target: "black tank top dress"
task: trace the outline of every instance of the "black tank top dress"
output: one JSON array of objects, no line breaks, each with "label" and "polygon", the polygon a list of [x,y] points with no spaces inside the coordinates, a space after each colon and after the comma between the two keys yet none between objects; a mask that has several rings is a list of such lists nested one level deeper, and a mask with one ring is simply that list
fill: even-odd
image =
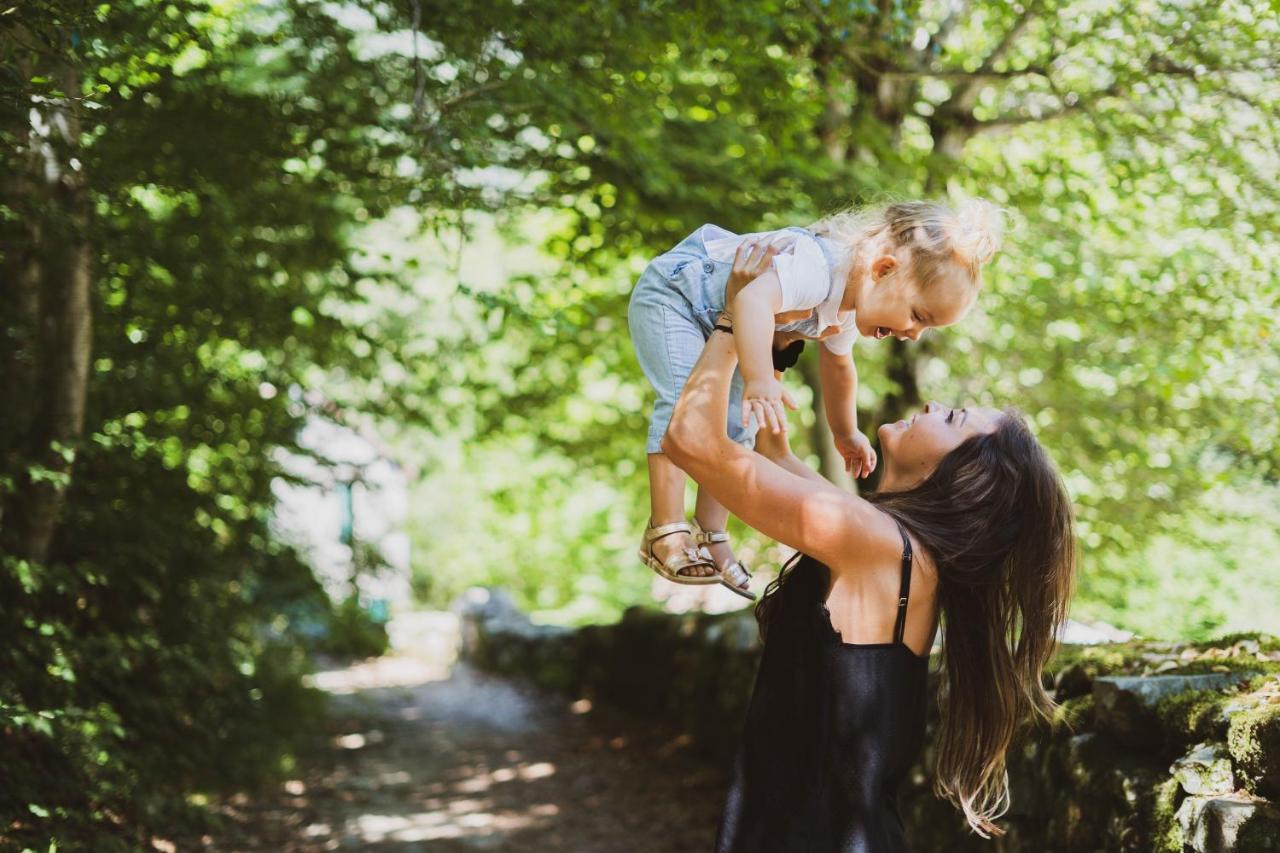
[{"label": "black tank top dress", "polygon": [[912,562],[911,544],[900,523],[903,545],[900,592],[892,643],[844,644],[825,606],[829,568],[802,554],[777,592],[776,611],[770,622],[717,836],[716,853],[901,853],[908,849],[897,800],[898,791],[923,743],[927,700],[928,655],[918,657],[903,641]]}]

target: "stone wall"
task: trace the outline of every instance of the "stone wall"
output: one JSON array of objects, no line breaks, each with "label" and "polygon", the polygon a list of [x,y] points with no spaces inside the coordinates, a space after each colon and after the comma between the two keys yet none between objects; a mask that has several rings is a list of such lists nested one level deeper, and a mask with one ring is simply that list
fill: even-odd
[{"label": "stone wall", "polygon": [[[904,817],[914,850],[1043,853],[1050,851],[1280,852],[1280,671],[1280,640],[1265,635],[1227,637],[1210,644],[1131,643],[1064,647],[1045,679],[1062,705],[1053,725],[1025,727],[1008,757],[1013,804],[1000,823],[1008,834],[989,841],[968,833],[956,808],[930,794],[928,747],[903,796]],[[692,736],[712,761],[729,762],[751,689],[760,648],[751,613],[674,615],[641,608],[630,608],[619,623],[574,629],[533,625],[501,590],[473,589],[457,603],[463,619],[463,655],[483,669],[529,679],[546,687],[664,720]],[[929,742],[938,722],[933,708]]]}]

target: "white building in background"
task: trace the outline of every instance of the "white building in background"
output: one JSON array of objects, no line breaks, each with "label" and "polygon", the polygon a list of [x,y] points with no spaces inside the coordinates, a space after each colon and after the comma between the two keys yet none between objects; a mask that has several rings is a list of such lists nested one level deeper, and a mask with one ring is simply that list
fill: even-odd
[{"label": "white building in background", "polygon": [[299,550],[312,566],[316,576],[335,603],[347,598],[355,587],[362,605],[380,622],[394,614],[411,608],[409,537],[405,527],[408,507],[408,474],[392,457],[388,449],[375,435],[343,422],[340,412],[320,395],[291,389],[290,397],[308,412],[298,442],[304,453],[280,451],[281,466],[294,479],[278,478],[271,485],[277,501],[273,526],[276,535]]}]

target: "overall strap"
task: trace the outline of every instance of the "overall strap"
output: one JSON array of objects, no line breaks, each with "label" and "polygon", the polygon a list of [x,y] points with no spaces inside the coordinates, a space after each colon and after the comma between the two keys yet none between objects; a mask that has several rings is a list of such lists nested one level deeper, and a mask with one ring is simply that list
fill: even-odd
[{"label": "overall strap", "polygon": [[908,601],[910,588],[912,561],[913,555],[911,543],[906,530],[901,521],[895,518],[903,543],[903,551],[901,561],[901,575],[900,588],[894,632],[894,643],[901,643],[904,635]]}]

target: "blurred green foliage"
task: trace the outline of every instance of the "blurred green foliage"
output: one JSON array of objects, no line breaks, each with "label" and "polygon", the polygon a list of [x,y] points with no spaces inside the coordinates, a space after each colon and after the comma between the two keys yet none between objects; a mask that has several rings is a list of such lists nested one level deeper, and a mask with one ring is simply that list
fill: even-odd
[{"label": "blurred green foliage", "polygon": [[[1280,630],[1274,564],[1280,527],[1277,315],[1277,16],[1266,2],[711,2],[175,0],[0,3],[0,261],[15,264],[33,230],[90,246],[93,332],[82,437],[53,448],[48,436],[5,434],[0,485],[8,505],[41,488],[64,501],[46,560],[27,560],[13,530],[1,525],[0,615],[6,639],[0,671],[0,820],[18,845],[134,849],[149,835],[203,826],[197,794],[251,784],[288,771],[318,700],[299,683],[318,623],[349,651],[380,651],[386,636],[349,602],[334,610],[300,559],[269,534],[276,447],[292,447],[303,416],[284,389],[318,388],[343,411],[376,421],[421,475],[414,487],[415,586],[425,603],[443,606],[470,583],[504,583],[547,619],[603,618],[648,597],[652,575],[633,558],[645,512],[643,439],[649,395],[626,339],[625,300],[644,263],[706,220],[740,231],[806,222],[852,201],[970,193],[1009,207],[1012,228],[973,317],[917,346],[859,342],[861,424],[867,430],[925,398],[1020,406],[1061,465],[1078,506],[1084,569],[1077,612],[1151,634],[1199,637],[1227,628]],[[68,218],[31,163],[33,127],[60,109],[75,111],[80,134],[53,158],[83,177],[91,213],[84,227]],[[803,403],[794,442],[818,466],[824,459],[805,363],[790,382]],[[35,327],[10,312],[3,317],[5,368],[29,362]],[[736,526],[742,554],[761,568],[780,557],[777,547]],[[23,285],[4,267],[6,306]]]},{"label": "blurred green foliage", "polygon": [[[1203,636],[1215,628],[1276,627],[1270,550],[1277,514],[1271,509],[1240,514],[1241,501],[1276,507],[1280,385],[1277,219],[1277,16],[1266,3],[608,3],[582,7],[546,2],[494,7],[504,27],[495,36],[487,16],[430,9],[430,59],[418,61],[441,120],[464,145],[490,139],[495,156],[478,184],[492,191],[495,219],[475,215],[417,250],[425,353],[448,355],[416,373],[444,423],[435,436],[406,439],[427,470],[416,533],[422,585],[438,603],[473,579],[501,582],[522,590],[526,605],[557,611],[591,597],[605,616],[644,595],[649,580],[630,554],[644,519],[642,436],[648,393],[631,354],[623,322],[628,291],[646,260],[707,220],[741,231],[807,221],[852,201],[967,193],[986,196],[1011,209],[1010,230],[974,316],[918,346],[860,341],[860,422],[869,431],[926,398],[1021,407],[1058,460],[1076,501],[1084,567],[1077,614],[1163,634]],[[821,435],[806,412],[798,442],[821,465]],[[543,258],[503,263],[521,242],[544,248]],[[585,516],[569,496],[599,495]],[[1222,543],[1214,535],[1225,523],[1244,534]],[[384,235],[385,244],[406,242],[411,226]],[[1168,592],[1194,588],[1205,608]]]},{"label": "blurred green foliage", "polygon": [[[67,449],[75,459],[54,539],[43,562],[26,561],[19,530],[4,525],[0,609],[4,640],[0,658],[0,834],[8,845],[103,851],[148,848],[151,834],[198,833],[211,822],[196,795],[251,787],[286,774],[323,713],[322,694],[301,685],[318,632],[330,651],[379,651],[386,641],[347,606],[336,613],[306,564],[271,536],[272,479],[280,473],[274,447],[291,447],[305,412],[277,389],[315,385],[326,369],[367,380],[379,370],[358,348],[395,349],[373,330],[337,316],[333,306],[361,301],[348,243],[354,224],[383,214],[404,196],[393,169],[401,150],[378,139],[380,107],[367,97],[371,70],[352,55],[346,30],[307,4],[136,3],[0,5],[3,74],[0,174],[31,179],[5,183],[2,204],[6,273],[23,264],[36,272],[71,239],[91,245],[93,332],[82,438]],[[29,163],[34,150],[83,173],[92,212],[86,232],[58,219],[57,188],[42,188]],[[6,508],[12,511],[40,479],[39,445],[6,430],[3,443]],[[35,338],[19,313],[4,314],[5,373],[32,362]],[[58,104],[71,104],[82,122],[78,148],[41,145],[41,123],[59,120]],[[8,306],[23,298],[21,275],[3,281]],[[78,92],[58,89],[68,67],[79,80]],[[32,249],[33,234],[66,235]],[[41,405],[35,398],[10,401],[15,408]]]}]

